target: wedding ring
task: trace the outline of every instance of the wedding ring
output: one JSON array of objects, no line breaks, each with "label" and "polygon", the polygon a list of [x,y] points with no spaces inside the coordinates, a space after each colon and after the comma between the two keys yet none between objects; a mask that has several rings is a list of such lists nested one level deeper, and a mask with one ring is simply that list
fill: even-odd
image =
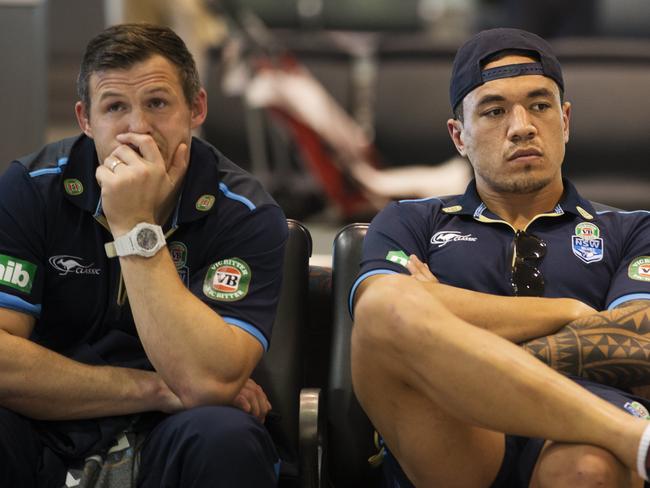
[{"label": "wedding ring", "polygon": [[113,173],[115,169],[119,164],[126,164],[121,160],[116,158],[111,164],[110,169]]}]

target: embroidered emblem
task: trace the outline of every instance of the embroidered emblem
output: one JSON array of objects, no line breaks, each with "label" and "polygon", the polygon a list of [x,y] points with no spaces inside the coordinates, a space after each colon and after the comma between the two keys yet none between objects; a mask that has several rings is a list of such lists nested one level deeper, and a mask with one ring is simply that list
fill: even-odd
[{"label": "embroidered emblem", "polygon": [[83,185],[78,179],[64,179],[64,188],[67,193],[72,196],[76,196],[82,194],[84,190]]},{"label": "embroidered emblem", "polygon": [[188,254],[187,246],[183,243],[178,241],[174,241],[168,244],[168,248],[180,278],[187,287],[189,287],[189,268],[186,266]]},{"label": "embroidered emblem", "polygon": [[16,289],[26,294],[30,294],[34,281],[37,268],[35,264],[9,256],[0,254],[0,284]]},{"label": "embroidered emblem", "polygon": [[632,279],[642,281],[650,282],[650,256],[641,256],[632,261],[628,268],[628,276]]},{"label": "embroidered emblem", "polygon": [[409,258],[404,251],[399,250],[389,251],[385,258],[386,260],[400,265],[406,267]]},{"label": "embroidered emblem", "polygon": [[640,418],[647,420],[650,420],[650,414],[645,406],[640,403],[636,401],[626,402],[623,407],[626,410],[634,416]]},{"label": "embroidered emblem", "polygon": [[170,243],[169,242],[168,247],[170,254],[177,269],[185,266],[187,261],[187,253],[188,253],[186,245],[183,243],[178,241],[174,241]]},{"label": "embroidered emblem", "polygon": [[195,206],[197,210],[202,211],[209,211],[213,206],[215,202],[215,196],[207,194],[201,196],[197,201]]},{"label": "embroidered emblem", "polygon": [[83,263],[84,259],[79,257],[67,255],[58,255],[49,257],[48,261],[51,266],[59,272],[59,276],[65,276],[69,274],[84,275],[101,275],[101,268],[93,268],[94,263],[86,264]]},{"label": "embroidered emblem", "polygon": [[603,260],[604,252],[603,240],[600,236],[600,231],[598,227],[591,223],[584,222],[577,225],[575,229],[575,233],[572,237],[572,249],[574,254],[580,259],[587,264]]},{"label": "embroidered emblem", "polygon": [[598,227],[594,224],[590,223],[581,223],[576,226],[575,231],[575,235],[579,237],[587,239],[596,238],[600,238],[600,231]]},{"label": "embroidered emblem", "polygon": [[460,205],[457,205],[448,207],[442,209],[443,212],[448,213],[453,213],[461,211],[463,207]]},{"label": "embroidered emblem", "polygon": [[203,291],[206,296],[214,300],[221,301],[236,301],[242,299],[247,295],[251,278],[251,271],[248,265],[242,260],[238,258],[230,258],[216,262],[209,267],[203,285]]},{"label": "embroidered emblem", "polygon": [[433,235],[430,242],[438,246],[439,248],[444,246],[451,242],[464,241],[476,242],[478,238],[471,235],[472,234],[461,235],[460,231],[440,231]]},{"label": "embroidered emblem", "polygon": [[588,212],[581,207],[580,206],[576,206],[576,210],[579,212],[582,217],[588,220],[593,220],[594,217]]}]

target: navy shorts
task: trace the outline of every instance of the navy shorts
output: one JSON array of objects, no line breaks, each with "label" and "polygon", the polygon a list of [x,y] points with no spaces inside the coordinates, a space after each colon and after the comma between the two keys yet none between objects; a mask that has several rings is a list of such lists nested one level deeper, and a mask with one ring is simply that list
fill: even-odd
[{"label": "navy shorts", "polygon": [[[506,445],[505,452],[501,467],[491,488],[528,488],[532,473],[545,441],[544,439],[505,435],[505,441]],[[640,416],[647,415],[647,401],[617,389],[579,378],[571,378],[576,382],[594,394],[615,405],[633,415]],[[386,483],[389,488],[414,488],[414,485],[410,482],[397,461],[387,448],[383,466]]]}]

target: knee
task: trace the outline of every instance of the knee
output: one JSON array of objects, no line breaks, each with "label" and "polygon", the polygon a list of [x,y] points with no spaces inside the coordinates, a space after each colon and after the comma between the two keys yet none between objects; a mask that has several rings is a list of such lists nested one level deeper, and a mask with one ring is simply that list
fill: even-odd
[{"label": "knee", "polygon": [[537,474],[537,485],[541,488],[557,488],[561,487],[584,488],[600,488],[625,486],[625,480],[629,476],[629,472],[615,456],[603,449],[591,446],[573,446],[576,452],[570,454],[569,451],[553,453],[540,464]]},{"label": "knee", "polygon": [[261,444],[272,444],[265,428],[252,416],[234,407],[208,407],[194,408],[183,413],[179,427],[183,432],[183,437],[188,440],[188,445],[200,452],[207,452],[227,457],[235,456],[239,459],[259,451]]}]

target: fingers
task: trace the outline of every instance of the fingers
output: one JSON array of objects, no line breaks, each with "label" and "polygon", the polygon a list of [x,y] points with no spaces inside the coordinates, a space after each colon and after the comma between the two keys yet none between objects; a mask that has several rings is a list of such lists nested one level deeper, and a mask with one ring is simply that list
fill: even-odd
[{"label": "fingers", "polygon": [[123,133],[116,136],[117,141],[127,148],[131,150],[135,155],[140,156],[145,160],[153,163],[160,162],[164,163],[160,148],[152,136],[146,134],[128,133]]},{"label": "fingers", "polygon": [[411,254],[407,263],[407,268],[411,275],[419,281],[426,282],[434,281],[436,282],[438,281],[434,275],[432,274],[427,265],[420,261],[418,257],[413,254]]},{"label": "fingers", "polygon": [[263,423],[268,413],[272,407],[262,388],[252,380],[248,379],[240,392],[235,398],[233,405],[254,416]]},{"label": "fingers", "polygon": [[167,170],[168,175],[173,185],[180,181],[185,173],[189,162],[188,151],[188,147],[185,143],[181,143],[176,150],[172,159],[169,167]]}]

